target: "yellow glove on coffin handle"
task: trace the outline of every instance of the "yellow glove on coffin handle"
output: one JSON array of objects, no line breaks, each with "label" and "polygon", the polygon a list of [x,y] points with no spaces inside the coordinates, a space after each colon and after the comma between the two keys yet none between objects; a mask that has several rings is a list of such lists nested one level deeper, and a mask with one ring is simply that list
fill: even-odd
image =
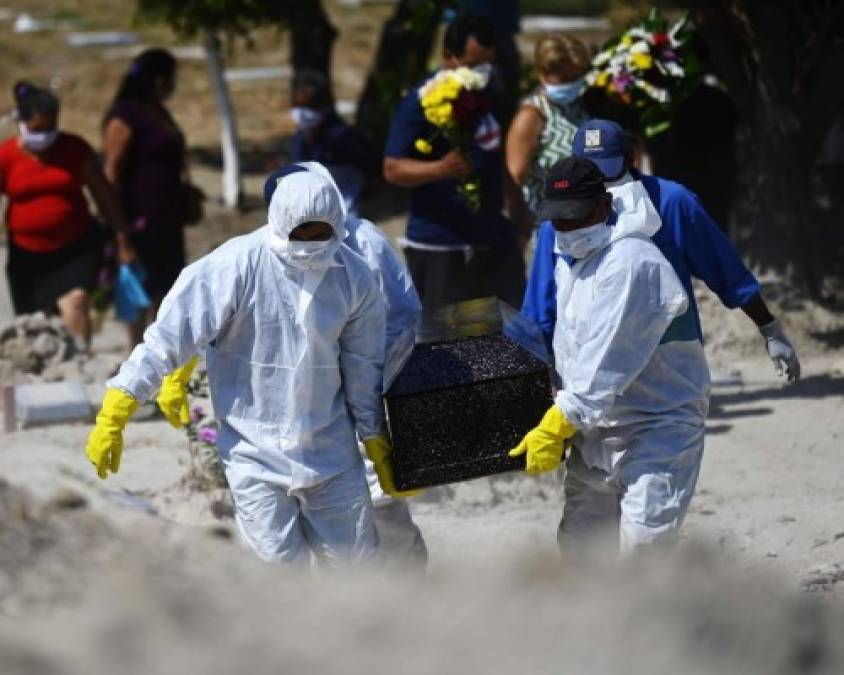
[{"label": "yellow glove on coffin handle", "polygon": [[190,422],[190,414],[187,393],[187,386],[194,370],[199,360],[198,356],[194,356],[186,364],[174,370],[163,379],[158,396],[156,400],[162,413],[170,424],[176,429],[180,429]]},{"label": "yellow glove on coffin handle", "polygon": [[107,478],[109,471],[116,473],[119,468],[123,445],[123,438],[122,433],[129,418],[139,408],[139,402],[133,397],[119,389],[108,389],[103,400],[102,406],[96,418],[95,426],[90,435],[86,447],[86,455],[95,467],[98,475],[102,479]]},{"label": "yellow glove on coffin handle", "polygon": [[560,466],[564,450],[564,442],[575,434],[576,430],[567,419],[565,415],[558,406],[552,405],[535,428],[528,432],[516,448],[512,449],[509,453],[509,457],[517,457],[526,454],[526,472],[530,474],[536,474],[553,470]]},{"label": "yellow glove on coffin handle", "polygon": [[383,491],[391,497],[409,497],[421,494],[423,490],[412,490],[399,492],[395,486],[392,465],[392,445],[388,435],[384,433],[380,435],[363,441],[367,455],[372,462],[380,485]]}]

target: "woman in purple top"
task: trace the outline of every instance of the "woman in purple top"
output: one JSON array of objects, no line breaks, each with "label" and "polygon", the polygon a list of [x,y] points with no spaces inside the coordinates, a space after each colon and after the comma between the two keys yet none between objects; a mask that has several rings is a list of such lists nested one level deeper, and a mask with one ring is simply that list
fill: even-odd
[{"label": "woman in purple top", "polygon": [[174,283],[185,263],[183,226],[189,221],[191,190],[187,172],[185,138],[164,103],[174,90],[176,75],[176,61],[168,51],[161,49],[147,49],[135,59],[125,75],[104,120],[104,168],[106,176],[116,187],[130,225],[131,240],[146,273],[145,287],[152,300],[150,310],[138,322],[129,326],[132,345],[140,343],[145,326],[153,319],[162,298]]}]

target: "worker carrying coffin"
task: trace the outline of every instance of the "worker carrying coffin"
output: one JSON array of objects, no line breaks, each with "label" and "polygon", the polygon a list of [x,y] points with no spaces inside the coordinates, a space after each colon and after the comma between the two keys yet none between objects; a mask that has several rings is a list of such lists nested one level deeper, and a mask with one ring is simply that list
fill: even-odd
[{"label": "worker carrying coffin", "polygon": [[214,411],[221,420],[218,447],[233,498],[237,522],[244,540],[266,561],[304,562],[315,556],[317,561],[368,560],[377,554],[377,539],[368,487],[355,433],[368,445],[387,446],[381,400],[386,328],[386,309],[376,280],[365,261],[343,244],[345,212],[333,182],[315,172],[298,171],[280,179],[269,206],[267,225],[250,234],[233,239],[185,269],[161,305],[156,322],[147,329],[144,339],[111,381],[86,451],[102,479],[119,468],[123,427],[139,403],[153,397],[167,373],[166,389],[173,388],[179,398],[180,368],[190,369],[193,356],[205,351]]},{"label": "worker carrying coffin", "polygon": [[650,239],[661,223],[644,196],[631,192],[622,212],[615,214],[600,169],[586,158],[570,157],[557,163],[547,174],[540,216],[554,225],[559,260],[556,267],[557,309],[553,345],[561,386],[543,419],[510,454],[526,457],[526,471],[536,473],[557,469],[570,438],[571,452],[566,464],[564,513],[558,537],[563,553],[582,540],[607,533],[624,550],[673,539],[681,526],[695,488],[701,462],[710,383],[702,345],[694,336],[671,330],[672,323],[686,312],[690,301],[676,272]]}]

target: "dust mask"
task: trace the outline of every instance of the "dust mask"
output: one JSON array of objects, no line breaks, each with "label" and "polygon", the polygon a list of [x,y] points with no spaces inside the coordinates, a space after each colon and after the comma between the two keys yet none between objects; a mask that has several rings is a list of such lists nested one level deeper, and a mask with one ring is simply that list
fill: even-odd
[{"label": "dust mask", "polygon": [[293,107],[290,111],[292,119],[297,128],[303,131],[312,130],[321,124],[325,117],[325,112],[305,107]]},{"label": "dust mask", "polygon": [[602,248],[608,243],[611,236],[611,230],[605,221],[595,225],[567,232],[555,232],[556,250],[561,253],[577,260],[581,259]]},{"label": "dust mask", "polygon": [[54,129],[47,131],[40,131],[38,132],[30,131],[24,122],[19,122],[19,132],[23,145],[28,149],[37,152],[43,151],[50,147],[55,141],[58,135],[58,131]]}]

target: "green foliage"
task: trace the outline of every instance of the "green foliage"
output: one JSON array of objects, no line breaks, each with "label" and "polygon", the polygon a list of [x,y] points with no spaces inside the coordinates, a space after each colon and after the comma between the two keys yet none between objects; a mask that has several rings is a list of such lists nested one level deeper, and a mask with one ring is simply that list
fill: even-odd
[{"label": "green foliage", "polygon": [[273,2],[269,0],[137,0],[136,15],[138,19],[152,23],[161,22],[168,24],[181,36],[191,37],[203,31],[219,32],[235,36],[248,37],[249,32],[259,27],[287,25],[297,2],[307,2],[311,0],[285,0]]}]

